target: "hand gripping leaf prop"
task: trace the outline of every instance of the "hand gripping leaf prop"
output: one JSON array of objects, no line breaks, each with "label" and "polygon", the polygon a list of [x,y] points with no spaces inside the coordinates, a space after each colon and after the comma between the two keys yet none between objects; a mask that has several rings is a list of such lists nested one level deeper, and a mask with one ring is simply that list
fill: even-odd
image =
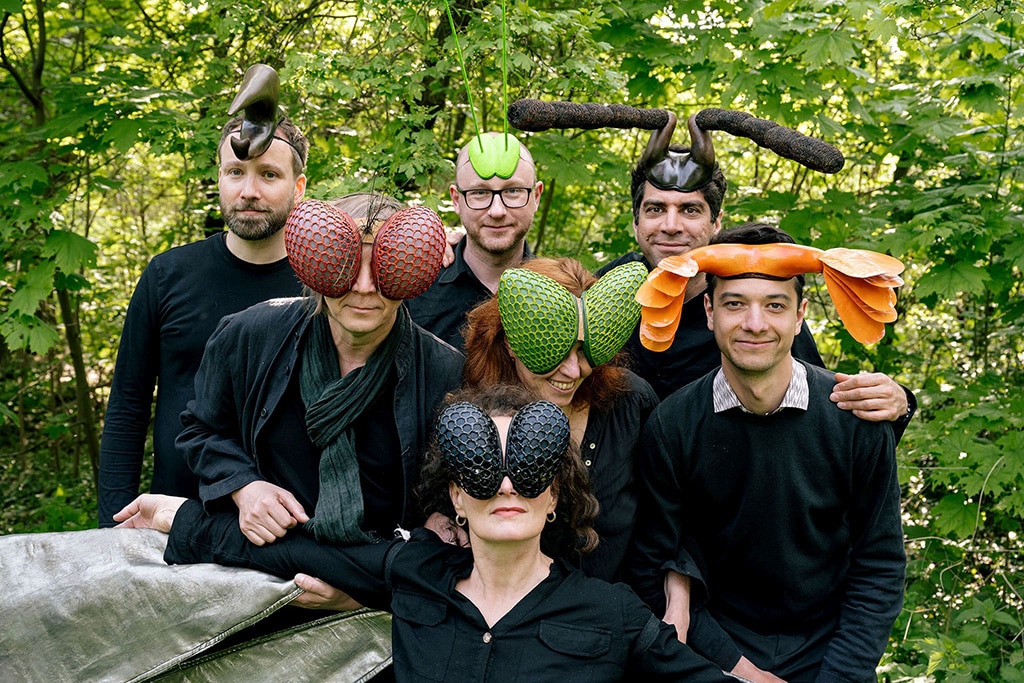
[{"label": "hand gripping leaf prop", "polygon": [[485,501],[497,493],[505,476],[509,477],[516,492],[527,498],[536,498],[550,486],[569,445],[570,430],[567,416],[557,405],[547,401],[534,401],[521,408],[511,420],[503,457],[498,429],[492,419],[477,406],[466,402],[456,403],[446,408],[438,418],[436,433],[441,452],[460,487],[474,498]]},{"label": "hand gripping leaf prop", "polygon": [[787,279],[805,273],[823,273],[827,289],[846,328],[856,340],[862,343],[875,343],[885,335],[884,323],[896,321],[895,288],[904,284],[899,275],[905,268],[900,261],[890,256],[872,251],[842,248],[823,250],[812,247],[783,243],[756,245],[722,243],[696,248],[686,253],[662,259],[638,291],[637,299],[641,306],[640,340],[651,351],[663,351],[671,346],[679,325],[687,281],[699,272],[728,277],[756,274]]}]

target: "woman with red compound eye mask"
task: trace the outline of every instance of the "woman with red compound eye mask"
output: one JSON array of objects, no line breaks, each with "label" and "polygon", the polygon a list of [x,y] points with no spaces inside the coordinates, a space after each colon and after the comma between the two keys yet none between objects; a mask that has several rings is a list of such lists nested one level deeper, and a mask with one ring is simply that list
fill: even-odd
[{"label": "woman with red compound eye mask", "polygon": [[[463,361],[461,354],[413,324],[401,301],[424,290],[435,278],[444,248],[444,229],[438,216],[424,207],[406,207],[392,198],[374,193],[357,193],[331,203],[309,200],[298,203],[285,224],[285,241],[290,263],[306,289],[306,297],[272,300],[223,319],[208,343],[196,380],[196,396],[182,416],[184,427],[176,446],[200,480],[200,499],[208,509],[234,509],[241,532],[253,545],[272,543],[299,528],[328,543],[362,543],[392,537],[396,526],[413,527],[423,522],[410,497],[439,403],[458,384]],[[309,582],[301,606],[338,608],[344,599],[319,582]]]},{"label": "woman with red compound eye mask", "polygon": [[735,680],[676,640],[673,628],[659,621],[628,587],[586,577],[573,567],[575,556],[593,549],[598,539],[591,526],[597,505],[587,486],[587,474],[569,434],[569,421],[563,411],[548,401],[539,401],[521,387],[499,386],[453,395],[437,420],[436,436],[427,455],[417,492],[426,512],[440,511],[455,517],[473,541],[463,549],[424,529],[413,530],[407,539],[361,546],[340,547],[321,543],[305,535],[289,535],[272,545],[256,546],[247,542],[228,513],[207,515],[196,501],[156,496],[141,497],[131,524],[170,532],[165,560],[175,563],[214,561],[256,568],[287,578],[297,571],[314,572],[350,592],[362,604],[390,611],[395,680],[400,681],[619,681],[638,674],[644,680],[710,682]]}]

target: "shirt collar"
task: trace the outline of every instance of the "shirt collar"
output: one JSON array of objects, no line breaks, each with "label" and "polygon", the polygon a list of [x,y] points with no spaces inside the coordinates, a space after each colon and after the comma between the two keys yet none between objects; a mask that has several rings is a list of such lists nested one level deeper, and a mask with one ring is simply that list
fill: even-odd
[{"label": "shirt collar", "polygon": [[[786,408],[794,408],[807,411],[809,401],[809,392],[806,369],[803,364],[792,358],[793,371],[790,383],[779,407],[766,415],[772,415]],[[713,407],[715,413],[720,413],[733,408],[738,408],[744,412],[755,414],[743,406],[734,390],[729,384],[722,369],[720,367],[714,378],[713,385]]]}]

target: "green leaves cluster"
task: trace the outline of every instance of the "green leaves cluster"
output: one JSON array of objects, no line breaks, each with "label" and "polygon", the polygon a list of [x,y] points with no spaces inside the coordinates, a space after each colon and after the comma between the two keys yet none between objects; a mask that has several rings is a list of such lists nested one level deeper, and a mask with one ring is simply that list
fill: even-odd
[{"label": "green leaves cluster", "polygon": [[[1024,491],[1022,281],[1024,262],[1024,16],[1011,0],[851,0],[785,0],[720,3],[698,1],[537,2],[508,2],[509,96],[669,107],[681,120],[704,107],[736,108],[833,142],[847,155],[846,167],[833,177],[816,174],[758,149],[748,140],[715,134],[717,155],[729,180],[725,225],[756,219],[777,222],[799,241],[821,247],[855,246],[893,253],[907,265],[898,321],[875,347],[862,348],[843,329],[820,287],[811,288],[819,346],[836,369],[886,371],[915,390],[921,407],[899,449],[910,566],[907,601],[882,668],[891,680],[1021,680]],[[214,183],[214,146],[241,75],[252,62],[271,63],[283,76],[283,108],[311,138],[309,196],[326,197],[370,187],[433,206],[455,225],[447,197],[455,151],[477,132],[442,2],[431,0],[313,0],[300,4],[249,0],[28,3],[0,0],[0,234],[5,269],[0,279],[0,418],[0,475],[9,486],[3,529],[45,528],[74,526],[72,507],[87,507],[91,475],[77,466],[90,450],[87,426],[100,424],[124,308],[142,268],[153,254],[221,228]],[[627,175],[648,137],[639,131],[599,130],[522,134],[537,160],[546,191],[530,240],[537,253],[572,255],[595,267],[633,248]],[[479,126],[494,131],[504,126],[499,2],[456,0],[452,7]],[[46,496],[60,483],[76,497]]]}]

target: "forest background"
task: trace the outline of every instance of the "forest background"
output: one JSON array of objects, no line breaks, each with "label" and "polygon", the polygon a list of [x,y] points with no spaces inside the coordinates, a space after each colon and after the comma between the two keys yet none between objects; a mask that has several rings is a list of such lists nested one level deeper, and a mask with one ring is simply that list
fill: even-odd
[{"label": "forest background", "polygon": [[[777,223],[803,244],[868,248],[891,253],[908,265],[899,299],[899,319],[876,346],[862,347],[840,325],[819,281],[811,290],[813,330],[830,368],[885,371],[915,390],[921,406],[898,450],[909,563],[906,602],[880,670],[891,681],[1023,681],[1024,359],[1022,273],[1024,266],[1024,17],[1015,1],[939,2],[920,0],[784,0],[734,3],[554,0],[508,3],[509,99],[527,97],[669,108],[683,119],[705,106],[739,109],[830,141],[846,153],[846,167],[833,177],[814,173],[725,134],[715,134],[715,147],[730,183],[724,225],[755,219]],[[135,283],[152,255],[223,229],[216,202],[214,146],[245,67],[258,61],[273,65],[283,77],[282,106],[311,138],[308,196],[323,198],[370,187],[434,207],[451,226],[458,223],[446,195],[455,151],[475,132],[443,3],[438,0],[298,0],[0,0],[0,250],[0,534],[93,528],[98,442],[124,312]],[[648,139],[646,131],[567,131],[523,135],[547,188],[529,240],[537,254],[576,256],[593,268],[632,248],[627,172]],[[453,0],[452,8],[482,129],[502,129],[501,3]]]}]

